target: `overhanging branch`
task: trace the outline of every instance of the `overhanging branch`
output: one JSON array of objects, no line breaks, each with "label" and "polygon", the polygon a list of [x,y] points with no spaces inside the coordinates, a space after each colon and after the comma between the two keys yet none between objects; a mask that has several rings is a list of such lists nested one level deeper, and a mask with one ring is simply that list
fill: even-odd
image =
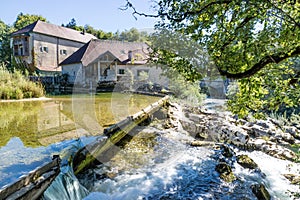
[{"label": "overhanging branch", "polygon": [[239,73],[232,73],[225,70],[222,70],[219,66],[218,69],[219,71],[222,76],[226,76],[228,78],[236,79],[245,78],[249,77],[253,75],[259,71],[264,67],[269,64],[274,63],[279,63],[282,61],[283,61],[288,58],[293,57],[297,55],[300,55],[300,46],[298,46],[291,52],[287,53],[287,52],[270,55],[263,57],[259,62],[255,64],[249,69],[243,72]]},{"label": "overhanging branch", "polygon": [[[119,9],[123,10],[127,10],[131,8],[133,10],[132,15],[137,19],[135,15],[139,15],[139,16],[156,18],[161,17],[167,17],[167,19],[176,22],[181,22],[189,16],[198,15],[202,14],[203,13],[211,6],[216,5],[227,4],[232,2],[232,0],[222,0],[211,2],[205,5],[200,9],[188,11],[184,12],[180,17],[171,17],[168,13],[164,12],[160,12],[156,15],[152,14],[148,14],[141,12],[137,11],[133,4],[128,0],[127,1],[126,5],[122,8]],[[164,7],[160,6],[160,9],[163,10],[162,8]]]}]

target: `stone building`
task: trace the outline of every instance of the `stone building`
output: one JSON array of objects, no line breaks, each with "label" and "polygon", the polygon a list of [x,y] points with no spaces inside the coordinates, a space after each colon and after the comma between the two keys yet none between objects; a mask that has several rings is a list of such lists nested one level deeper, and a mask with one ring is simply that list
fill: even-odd
[{"label": "stone building", "polygon": [[161,68],[157,67],[150,67],[147,62],[149,57],[149,47],[146,43],[134,42],[128,42],[108,40],[103,40],[93,39],[86,44],[60,64],[62,67],[62,74],[68,74],[69,82],[71,83],[84,86],[95,86],[100,82],[118,82],[126,80],[130,75],[133,79],[133,81],[140,81],[144,79],[148,82],[155,83],[161,85],[167,85],[167,78],[163,77]]},{"label": "stone building", "polygon": [[52,75],[61,73],[61,68],[59,64],[85,44],[91,40],[97,38],[92,35],[84,32],[80,32],[72,29],[59,26],[41,21],[37,21],[11,34],[13,54],[17,62],[25,66],[33,72],[34,71],[41,75]]}]

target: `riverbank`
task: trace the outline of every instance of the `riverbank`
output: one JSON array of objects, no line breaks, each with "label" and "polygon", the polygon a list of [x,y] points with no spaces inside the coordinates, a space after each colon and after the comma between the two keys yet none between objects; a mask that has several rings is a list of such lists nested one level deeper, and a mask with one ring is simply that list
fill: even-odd
[{"label": "riverbank", "polygon": [[32,98],[16,99],[10,99],[0,100],[0,103],[11,102],[21,102],[36,101],[47,101],[52,100],[52,98],[46,97],[40,97],[38,98]]}]

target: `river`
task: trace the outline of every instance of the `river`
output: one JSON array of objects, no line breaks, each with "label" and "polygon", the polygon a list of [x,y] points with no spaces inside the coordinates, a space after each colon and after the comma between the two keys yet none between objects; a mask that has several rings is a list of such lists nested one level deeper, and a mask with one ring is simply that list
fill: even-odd
[{"label": "river", "polygon": [[14,182],[21,176],[50,161],[53,155],[58,154],[60,155],[67,154],[70,148],[77,149],[90,142],[97,135],[101,134],[104,128],[119,121],[129,115],[135,113],[145,107],[154,102],[160,98],[138,95],[114,93],[102,93],[93,95],[50,96],[51,100],[43,101],[32,101],[0,102],[0,188]]}]

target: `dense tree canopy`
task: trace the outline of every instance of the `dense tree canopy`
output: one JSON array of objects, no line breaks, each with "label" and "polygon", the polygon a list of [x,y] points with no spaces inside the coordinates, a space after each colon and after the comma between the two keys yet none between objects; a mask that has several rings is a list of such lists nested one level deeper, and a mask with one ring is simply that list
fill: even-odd
[{"label": "dense tree canopy", "polygon": [[75,19],[73,17],[70,22],[67,24],[66,25],[62,24],[63,27],[71,28],[78,31],[84,31],[93,35],[99,39],[111,39],[123,41],[134,42],[143,42],[147,41],[148,37],[148,36],[147,32],[142,31],[138,31],[136,28],[132,28],[129,30],[125,30],[121,32],[118,31],[114,33],[110,32],[106,32],[100,29],[98,30],[91,26],[87,24],[84,26],[78,26]]},{"label": "dense tree canopy", "polygon": [[284,1],[266,0],[207,0],[203,1],[173,0],[162,0],[154,2],[157,10],[157,15],[148,15],[144,13],[139,13],[129,1],[126,6],[133,8],[134,14],[156,17],[160,17],[161,20],[157,27],[175,30],[189,36],[206,47],[210,55],[214,60],[221,74],[231,78],[241,78],[251,76],[270,63],[277,63],[300,54],[300,45],[299,41],[300,37],[300,2],[289,0]]},{"label": "dense tree canopy", "polygon": [[16,30],[20,29],[38,20],[43,21],[48,21],[43,16],[39,15],[26,14],[20,13],[17,17],[16,21],[15,21],[13,26],[15,29]]},{"label": "dense tree canopy", "polygon": [[[296,106],[300,104],[299,83],[300,72],[299,69],[300,41],[300,5],[299,1],[291,0],[285,0],[281,1],[273,0],[206,0],[200,1],[178,0],[166,0],[152,1],[155,14],[149,14],[141,12],[134,7],[135,6],[128,0],[125,9],[132,9],[133,14],[148,17],[156,17],[161,19],[156,28],[179,33],[190,38],[205,49],[217,68],[220,74],[229,78],[240,79],[237,84],[239,86],[235,97],[230,103],[231,109],[242,116],[250,112],[263,111],[278,110],[279,108]],[[157,52],[160,58],[170,62],[170,57],[175,58],[176,51],[167,53],[161,49]],[[187,64],[178,65],[176,62],[175,68],[182,71],[190,71],[191,65]],[[189,73],[187,79],[194,79],[190,77],[196,73]]]},{"label": "dense tree canopy", "polygon": [[0,19],[0,63],[2,63],[9,64],[11,52],[10,45],[10,36],[11,28],[2,21]]}]

